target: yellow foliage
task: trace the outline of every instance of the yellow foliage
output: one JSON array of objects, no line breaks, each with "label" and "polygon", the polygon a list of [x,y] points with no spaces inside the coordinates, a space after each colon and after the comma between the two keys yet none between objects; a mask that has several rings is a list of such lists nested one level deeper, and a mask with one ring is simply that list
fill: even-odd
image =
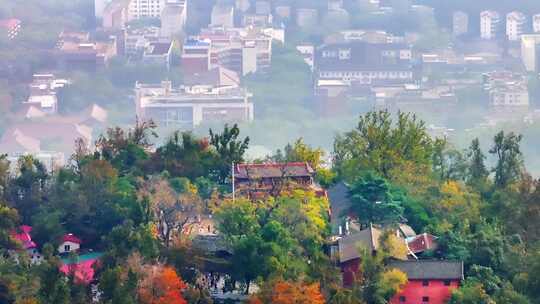
[{"label": "yellow foliage", "polygon": [[402,292],[404,288],[408,281],[407,275],[403,272],[397,269],[391,269],[384,272],[381,277],[381,286],[382,286],[392,294],[396,294]]}]

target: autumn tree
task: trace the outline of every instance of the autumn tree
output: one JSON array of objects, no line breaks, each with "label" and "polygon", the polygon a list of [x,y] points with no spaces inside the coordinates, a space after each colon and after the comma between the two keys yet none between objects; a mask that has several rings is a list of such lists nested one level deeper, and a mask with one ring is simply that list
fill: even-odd
[{"label": "autumn tree", "polygon": [[158,222],[158,231],[161,239],[167,248],[169,246],[173,232],[183,233],[184,228],[188,225],[196,222],[202,211],[202,202],[196,191],[196,188],[191,188],[184,192],[179,194],[171,187],[169,181],[159,177],[155,177],[145,182],[144,181],[138,193],[139,199],[149,198],[150,202],[150,207],[154,215]]},{"label": "autumn tree", "polygon": [[145,275],[141,282],[139,283],[138,292],[139,303],[144,304],[187,304],[187,301],[183,297],[182,292],[187,286],[177,274],[173,268],[167,266],[153,265],[149,265],[144,270]]},{"label": "autumn tree", "polygon": [[258,294],[250,298],[249,303],[254,304],[322,304],[326,303],[325,299],[321,292],[319,284],[315,283],[311,284],[301,282],[297,282],[277,280],[269,283]]}]

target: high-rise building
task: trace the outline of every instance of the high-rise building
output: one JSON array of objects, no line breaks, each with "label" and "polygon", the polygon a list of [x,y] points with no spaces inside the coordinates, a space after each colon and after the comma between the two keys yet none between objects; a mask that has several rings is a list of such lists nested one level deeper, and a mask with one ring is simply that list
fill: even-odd
[{"label": "high-rise building", "polygon": [[131,0],[129,7],[129,19],[131,20],[135,19],[148,18],[148,17],[153,18],[159,18],[163,9],[165,4],[165,0]]},{"label": "high-rise building", "polygon": [[232,6],[218,4],[213,7],[211,14],[211,26],[216,27],[221,27],[230,28],[234,27],[234,7]]},{"label": "high-rise building", "polygon": [[536,33],[540,33],[540,14],[537,14],[532,17],[533,23],[533,31]]},{"label": "high-rise building", "polygon": [[540,71],[539,66],[540,68],[540,34],[534,34],[530,35],[521,35],[521,55],[522,61],[525,67],[526,71],[531,72],[536,72]]},{"label": "high-rise building", "polygon": [[520,36],[525,33],[525,29],[527,22],[527,16],[519,11],[514,11],[506,15],[506,33],[508,40],[513,41],[518,41]]},{"label": "high-rise building", "polygon": [[453,35],[457,37],[465,34],[468,33],[469,21],[468,14],[464,12],[460,11],[456,11],[453,15]]},{"label": "high-rise building", "polygon": [[100,18],[103,17],[103,13],[106,7],[111,1],[112,0],[95,0],[94,3],[95,12],[95,16],[96,18]]},{"label": "high-rise building", "polygon": [[184,29],[187,17],[187,1],[184,0],[180,1],[166,3],[164,8],[161,14],[161,36],[166,37],[172,37],[173,35],[183,31]]},{"label": "high-rise building", "polygon": [[480,14],[480,26],[481,38],[486,40],[495,39],[500,30],[500,22],[501,22],[499,13],[495,11],[482,11]]}]

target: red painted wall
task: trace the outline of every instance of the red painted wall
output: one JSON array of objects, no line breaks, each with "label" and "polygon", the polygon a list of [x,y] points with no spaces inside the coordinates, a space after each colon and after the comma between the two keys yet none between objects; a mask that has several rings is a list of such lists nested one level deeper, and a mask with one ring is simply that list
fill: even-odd
[{"label": "red painted wall", "polygon": [[343,281],[343,285],[346,287],[350,287],[352,286],[354,281],[355,281],[356,273],[358,272],[359,268],[359,264],[360,260],[358,259],[354,259],[341,264],[341,268]]},{"label": "red painted wall", "polygon": [[[449,287],[444,285],[444,280],[429,280],[429,286],[423,286],[423,280],[409,280],[403,292],[394,296],[390,301],[391,304],[420,304],[424,303],[435,304],[444,304],[450,299],[452,290],[459,287],[459,280],[452,280]],[[429,297],[429,302],[423,302],[423,297],[427,297]],[[405,296],[405,301],[400,301],[401,296]]]}]

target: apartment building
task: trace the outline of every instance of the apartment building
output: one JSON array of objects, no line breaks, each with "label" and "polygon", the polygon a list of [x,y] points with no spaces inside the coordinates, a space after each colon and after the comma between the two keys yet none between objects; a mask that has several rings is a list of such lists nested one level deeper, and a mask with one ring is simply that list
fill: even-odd
[{"label": "apartment building", "polygon": [[150,17],[151,18],[160,18],[163,9],[165,5],[165,0],[131,0],[129,6],[128,15],[130,20],[137,19],[146,18]]},{"label": "apartment building", "polygon": [[532,17],[533,25],[533,32],[538,33],[540,33],[540,14],[537,14]]},{"label": "apartment building", "polygon": [[521,56],[522,62],[527,72],[536,72],[540,71],[540,34],[532,34],[528,35],[521,35]]},{"label": "apartment building", "polygon": [[453,13],[453,35],[456,37],[461,36],[468,33],[469,22],[469,18],[467,13],[461,11],[457,11]]},{"label": "apartment building", "polygon": [[506,19],[506,33],[508,40],[513,41],[519,41],[520,36],[525,33],[527,24],[527,16],[521,12],[514,11],[507,14]]},{"label": "apartment building", "polygon": [[499,13],[495,11],[482,11],[480,14],[480,28],[481,38],[484,39],[489,40],[497,38],[500,31],[501,26],[501,22]]}]

